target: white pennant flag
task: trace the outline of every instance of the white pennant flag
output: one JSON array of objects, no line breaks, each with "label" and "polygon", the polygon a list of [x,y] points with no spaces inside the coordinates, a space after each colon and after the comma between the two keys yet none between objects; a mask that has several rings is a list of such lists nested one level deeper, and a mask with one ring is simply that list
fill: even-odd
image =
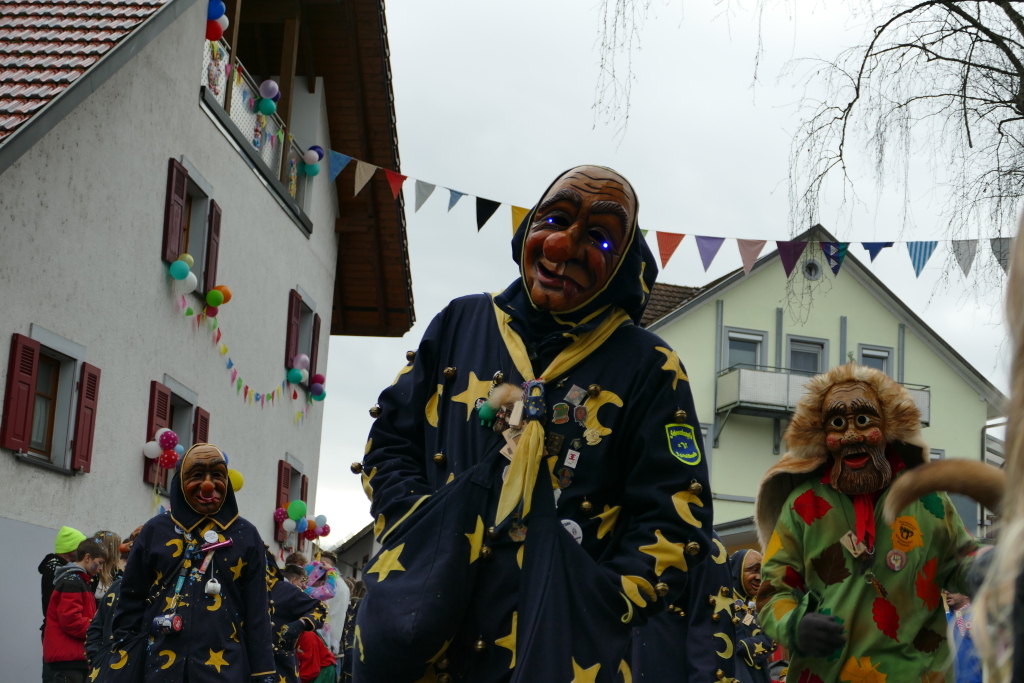
[{"label": "white pennant flag", "polygon": [[357,165],[355,171],[355,177],[354,196],[359,194],[359,193],[369,181],[378,167],[362,161],[357,161]]},{"label": "white pennant flag", "polygon": [[415,187],[415,211],[418,211],[435,189],[435,185],[418,180],[416,180]]},{"label": "white pennant flag", "polygon": [[952,240],[952,251],[965,276],[968,276],[973,264],[977,252],[978,240]]},{"label": "white pennant flag", "polygon": [[1004,273],[1008,272],[1011,241],[1011,238],[1003,237],[1001,238],[994,238],[990,239],[990,243],[993,253]]}]

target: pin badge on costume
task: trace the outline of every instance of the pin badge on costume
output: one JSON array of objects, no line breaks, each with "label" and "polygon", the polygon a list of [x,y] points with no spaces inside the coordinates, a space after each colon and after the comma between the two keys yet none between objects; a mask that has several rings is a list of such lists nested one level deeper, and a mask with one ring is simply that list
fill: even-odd
[{"label": "pin badge on costume", "polygon": [[219,595],[221,592],[221,585],[216,578],[212,578],[205,584],[205,593],[208,595]]},{"label": "pin badge on costume", "polygon": [[685,464],[693,466],[699,464],[701,460],[701,454],[692,425],[680,424],[667,424],[666,432],[669,449],[673,456]]},{"label": "pin badge on costume", "polygon": [[566,395],[564,400],[572,405],[577,406],[587,398],[587,390],[574,384]]},{"label": "pin badge on costume", "polygon": [[545,442],[545,456],[559,456],[564,440],[564,435],[553,432],[549,432],[546,437]]},{"label": "pin badge on costume", "polygon": [[580,405],[575,408],[574,413],[574,418],[577,423],[581,426],[586,426],[586,422],[588,414],[587,409],[585,405]]},{"label": "pin badge on costume", "polygon": [[581,526],[573,520],[568,519],[564,519],[560,521],[567,532],[568,531],[573,538],[578,544],[582,544],[583,534]]},{"label": "pin badge on costume", "polygon": [[575,469],[578,463],[580,455],[580,451],[569,449],[567,455],[565,462],[565,466],[571,468]]},{"label": "pin badge on costume", "polygon": [[552,423],[559,425],[567,423],[569,420],[569,405],[563,402],[562,403],[558,403],[553,406],[553,410]]},{"label": "pin badge on costume", "polygon": [[574,470],[568,467],[564,467],[558,470],[557,475],[559,487],[561,489],[565,489],[571,486],[574,476]]},{"label": "pin badge on costume", "polygon": [[748,614],[743,618],[742,623],[745,625],[749,626],[753,621],[753,616],[750,614]]},{"label": "pin badge on costume", "polygon": [[205,532],[203,536],[204,540],[208,543],[213,543],[218,540],[218,536],[216,532],[211,529]]},{"label": "pin badge on costume", "polygon": [[886,564],[891,571],[900,572],[907,564],[907,556],[905,552],[897,549],[893,549],[888,552],[886,556]]},{"label": "pin badge on costume", "polygon": [[855,558],[861,557],[867,550],[865,545],[857,539],[856,535],[851,531],[847,531],[845,535],[840,538],[840,542],[845,549]]}]

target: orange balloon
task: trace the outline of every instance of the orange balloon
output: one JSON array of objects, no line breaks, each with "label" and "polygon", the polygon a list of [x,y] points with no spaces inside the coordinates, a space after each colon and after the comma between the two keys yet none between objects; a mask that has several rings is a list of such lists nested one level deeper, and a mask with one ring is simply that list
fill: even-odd
[{"label": "orange balloon", "polygon": [[229,287],[224,285],[219,285],[213,288],[221,292],[223,296],[223,302],[221,302],[225,304],[230,301],[232,297],[232,293]]}]

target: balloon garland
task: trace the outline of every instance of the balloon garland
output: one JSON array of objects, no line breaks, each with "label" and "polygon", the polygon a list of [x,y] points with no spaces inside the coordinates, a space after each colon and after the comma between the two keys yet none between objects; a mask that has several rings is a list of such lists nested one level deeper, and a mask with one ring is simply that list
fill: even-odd
[{"label": "balloon garland", "polygon": [[297,499],[290,502],[287,507],[276,508],[273,516],[275,521],[287,534],[295,533],[308,540],[312,541],[317,538],[329,535],[330,529],[325,515],[318,515],[314,517],[307,517],[308,509],[304,501]]}]

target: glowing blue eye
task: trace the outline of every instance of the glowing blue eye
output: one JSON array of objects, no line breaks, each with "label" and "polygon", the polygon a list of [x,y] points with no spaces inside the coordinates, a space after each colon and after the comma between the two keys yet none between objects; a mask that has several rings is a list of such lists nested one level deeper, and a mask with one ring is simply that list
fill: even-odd
[{"label": "glowing blue eye", "polygon": [[610,244],[607,242],[602,242],[601,245],[603,249],[607,250],[610,248]]},{"label": "glowing blue eye", "polygon": [[552,224],[555,222],[555,219],[550,217],[546,219],[546,221],[547,223]]}]

